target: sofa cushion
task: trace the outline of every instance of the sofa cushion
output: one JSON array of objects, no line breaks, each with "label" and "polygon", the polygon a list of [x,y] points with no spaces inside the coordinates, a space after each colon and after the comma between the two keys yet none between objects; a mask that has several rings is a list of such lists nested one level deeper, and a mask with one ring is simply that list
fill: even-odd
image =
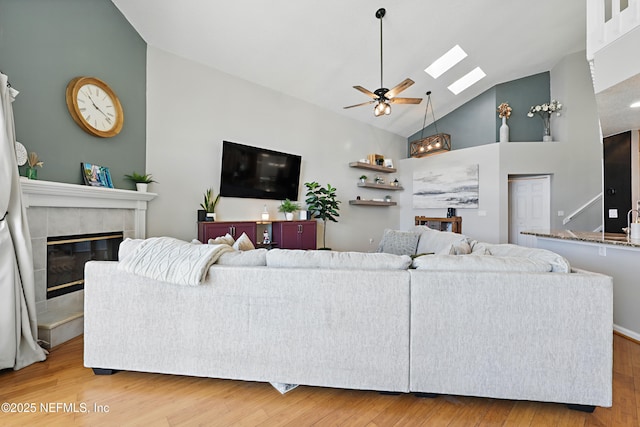
[{"label": "sofa cushion", "polygon": [[378,248],[378,252],[381,252],[398,255],[412,255],[416,254],[416,250],[420,236],[420,234],[416,232],[385,229],[380,244]]},{"label": "sofa cushion", "polygon": [[570,264],[567,259],[560,255],[548,250],[542,249],[525,247],[512,244],[495,244],[491,245],[487,245],[489,252],[494,256],[523,257],[543,261],[552,265],[552,272],[571,273],[571,268]]},{"label": "sofa cushion", "polygon": [[468,242],[468,238],[464,235],[456,233],[434,230],[424,226],[416,226],[412,231],[420,233],[420,236],[416,253],[453,254],[459,254],[470,253],[471,249]]},{"label": "sofa cushion", "polygon": [[407,270],[411,264],[411,258],[407,255],[398,255],[383,253],[341,252],[320,250],[316,251],[274,249],[267,252],[266,258],[268,267],[305,268],[350,269],[377,270]]},{"label": "sofa cushion", "polygon": [[263,248],[253,250],[228,252],[221,255],[217,262],[218,265],[245,266],[266,266],[266,256],[267,250]]},{"label": "sofa cushion", "polygon": [[241,236],[233,243],[233,249],[241,251],[246,251],[252,250],[256,249],[249,237],[243,232]]},{"label": "sofa cushion", "polygon": [[420,269],[438,271],[458,271],[462,270],[469,271],[526,272],[550,272],[552,268],[551,264],[542,260],[519,257],[476,256],[437,255],[427,255],[418,257],[413,260],[413,268]]}]

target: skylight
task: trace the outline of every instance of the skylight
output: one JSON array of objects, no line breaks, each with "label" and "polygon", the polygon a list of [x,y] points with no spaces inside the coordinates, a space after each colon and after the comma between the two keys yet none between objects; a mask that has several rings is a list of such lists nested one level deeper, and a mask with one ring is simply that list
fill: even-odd
[{"label": "skylight", "polygon": [[640,101],[639,101],[632,103],[630,106],[630,108],[640,108]]},{"label": "skylight", "polygon": [[448,89],[456,95],[463,91],[480,80],[486,76],[484,72],[480,67],[476,67],[476,68],[450,85]]},{"label": "skylight", "polygon": [[458,63],[467,56],[466,52],[458,45],[455,46],[435,61],[430,65],[424,71],[430,75],[435,79],[437,78],[450,69]]}]

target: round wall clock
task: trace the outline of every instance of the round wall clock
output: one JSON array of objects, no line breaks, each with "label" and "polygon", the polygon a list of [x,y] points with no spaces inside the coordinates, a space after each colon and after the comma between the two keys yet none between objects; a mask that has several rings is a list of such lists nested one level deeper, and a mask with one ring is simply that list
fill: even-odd
[{"label": "round wall clock", "polygon": [[73,120],[86,132],[95,136],[106,138],[115,136],[121,131],[124,119],[122,107],[116,94],[107,84],[98,78],[82,76],[71,80],[67,86],[66,93],[66,103]]}]

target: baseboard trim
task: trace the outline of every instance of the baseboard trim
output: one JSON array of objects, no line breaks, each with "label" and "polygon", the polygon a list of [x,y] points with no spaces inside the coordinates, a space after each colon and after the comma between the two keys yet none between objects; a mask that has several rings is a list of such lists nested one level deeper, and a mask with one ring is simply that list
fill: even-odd
[{"label": "baseboard trim", "polygon": [[616,334],[632,341],[638,344],[640,344],[640,334],[637,333],[628,329],[624,328],[614,324],[613,327],[614,334]]}]

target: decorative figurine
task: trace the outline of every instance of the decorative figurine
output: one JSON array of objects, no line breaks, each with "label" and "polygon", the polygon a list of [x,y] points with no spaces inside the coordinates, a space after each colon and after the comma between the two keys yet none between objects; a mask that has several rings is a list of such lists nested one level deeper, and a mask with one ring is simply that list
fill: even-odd
[{"label": "decorative figurine", "polygon": [[265,229],[263,233],[263,244],[270,244],[270,237],[267,229]]}]

